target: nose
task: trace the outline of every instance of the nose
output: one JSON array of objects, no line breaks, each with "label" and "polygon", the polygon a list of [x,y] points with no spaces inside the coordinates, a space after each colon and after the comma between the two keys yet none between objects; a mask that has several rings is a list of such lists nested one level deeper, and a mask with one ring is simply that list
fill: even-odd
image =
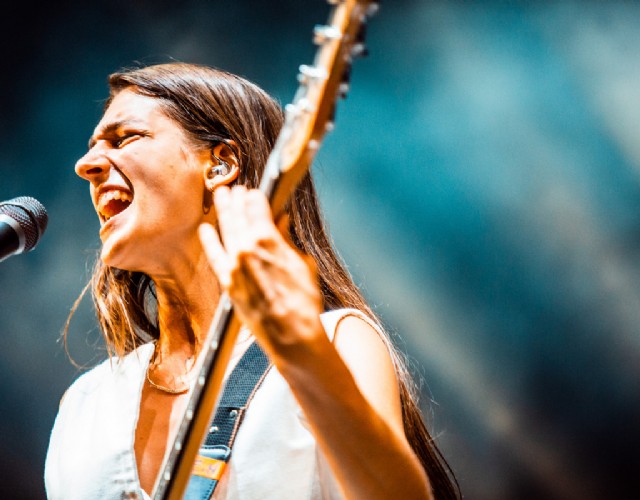
[{"label": "nose", "polygon": [[108,178],[111,166],[111,164],[109,160],[103,152],[91,149],[82,157],[76,162],[75,169],[76,174],[82,178],[94,184],[98,183]]}]

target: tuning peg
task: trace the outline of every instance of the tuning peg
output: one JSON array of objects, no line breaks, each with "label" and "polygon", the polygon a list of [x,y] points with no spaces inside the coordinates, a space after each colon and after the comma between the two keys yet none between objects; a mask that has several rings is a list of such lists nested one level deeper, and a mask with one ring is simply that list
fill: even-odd
[{"label": "tuning peg", "polygon": [[369,55],[368,49],[364,43],[357,43],[352,46],[351,50],[351,54],[352,58],[365,57]]},{"label": "tuning peg", "polygon": [[320,45],[330,40],[334,40],[339,39],[343,36],[340,30],[334,26],[322,25],[316,25],[313,32],[314,36],[314,42],[316,45]]},{"label": "tuning peg", "polygon": [[346,64],[344,68],[342,77],[341,82],[338,87],[338,93],[339,97],[345,99],[350,88],[351,68],[351,64]]},{"label": "tuning peg", "polygon": [[304,65],[304,64],[299,66],[298,81],[303,84],[307,84],[310,79],[326,79],[328,75],[326,69],[322,68],[323,67]]},{"label": "tuning peg", "polygon": [[366,16],[362,16],[360,25],[356,34],[355,38],[356,42],[363,43],[366,37],[367,25],[367,21]]},{"label": "tuning peg", "polygon": [[347,96],[350,89],[350,84],[346,82],[343,82],[339,85],[338,90],[338,94],[340,98],[345,99],[346,99]]},{"label": "tuning peg", "polygon": [[366,11],[366,15],[369,17],[376,15],[380,8],[380,3],[378,2],[371,2],[367,7]]},{"label": "tuning peg", "polygon": [[355,36],[355,41],[351,49],[351,56],[354,58],[360,57],[364,57],[368,55],[368,50],[365,44],[366,32],[367,26],[366,21],[367,20],[363,18],[362,22]]}]

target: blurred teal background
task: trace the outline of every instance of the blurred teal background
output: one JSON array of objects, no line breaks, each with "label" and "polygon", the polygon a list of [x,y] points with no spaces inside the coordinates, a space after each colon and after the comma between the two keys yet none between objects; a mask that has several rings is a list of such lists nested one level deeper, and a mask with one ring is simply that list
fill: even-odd
[{"label": "blurred teal background", "polygon": [[[634,498],[640,441],[640,155],[640,5],[634,2],[473,2],[398,0],[385,2],[367,30],[370,56],[355,63],[351,92],[338,108],[336,129],[326,138],[314,170],[334,241],[357,280],[422,378],[422,408],[457,476],[469,500]],[[108,73],[136,62],[164,62],[171,58],[217,66],[253,80],[286,104],[295,93],[297,65],[312,62],[311,29],[328,18],[329,6],[321,1],[118,1],[53,2],[35,7],[26,3],[4,7],[0,22],[3,70],[0,74],[0,201],[27,194],[40,200],[49,210],[49,228],[35,251],[0,262],[0,498],[44,498],[42,475],[48,437],[62,392],[80,372],[69,362],[59,338],[71,306],[86,282],[99,240],[86,184],[72,171],[99,116]],[[91,365],[104,357],[88,298],[71,324],[70,352],[79,363]]]}]

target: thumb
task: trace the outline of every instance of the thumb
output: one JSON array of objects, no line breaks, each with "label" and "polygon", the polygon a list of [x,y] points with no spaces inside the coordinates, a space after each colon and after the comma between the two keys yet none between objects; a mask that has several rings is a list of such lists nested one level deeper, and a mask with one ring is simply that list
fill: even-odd
[{"label": "thumb", "polygon": [[290,231],[290,219],[289,215],[284,211],[275,221],[277,227],[279,231],[283,237],[290,245],[296,247],[293,243]]}]

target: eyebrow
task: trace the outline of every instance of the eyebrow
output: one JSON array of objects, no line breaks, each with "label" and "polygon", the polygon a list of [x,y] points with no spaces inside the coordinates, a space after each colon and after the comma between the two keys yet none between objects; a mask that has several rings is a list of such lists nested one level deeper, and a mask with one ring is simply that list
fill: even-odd
[{"label": "eyebrow", "polygon": [[94,133],[88,142],[88,148],[91,149],[95,145],[97,141],[97,137],[113,134],[117,130],[122,127],[133,124],[137,124],[142,123],[138,120],[126,119],[117,120],[101,126],[99,130]]}]

